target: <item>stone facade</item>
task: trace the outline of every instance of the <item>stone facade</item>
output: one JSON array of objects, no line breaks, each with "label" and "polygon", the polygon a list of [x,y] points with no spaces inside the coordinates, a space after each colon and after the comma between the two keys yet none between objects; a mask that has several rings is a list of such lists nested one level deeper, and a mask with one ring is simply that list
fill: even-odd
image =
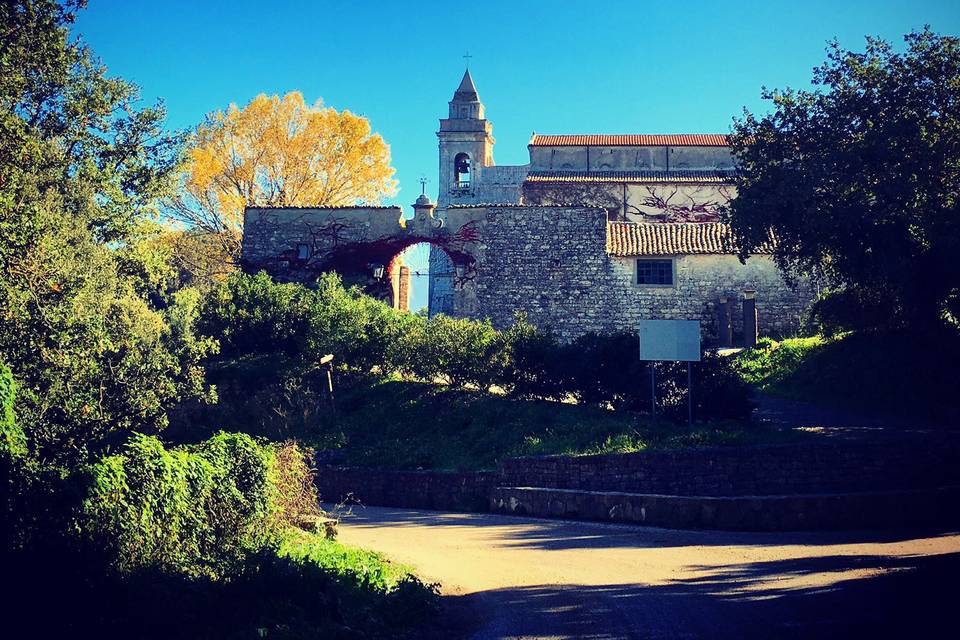
[{"label": "stone facade", "polygon": [[[528,319],[568,340],[589,331],[634,330],[640,319],[700,319],[708,342],[718,335],[718,303],[726,296],[738,306],[746,291],[755,291],[761,334],[786,334],[796,330],[800,315],[814,293],[809,281],[789,288],[767,255],[754,255],[742,264],[727,246],[673,244],[675,252],[665,254],[660,240],[616,244],[610,236],[625,224],[631,229],[657,229],[687,238],[692,224],[717,225],[717,212],[733,195],[729,179],[733,165],[725,135],[532,136],[529,165],[500,167],[494,164],[492,126],[468,71],[449,104],[448,117],[439,122],[439,198],[436,206],[424,195],[414,204],[415,218],[403,221],[400,207],[366,207],[283,209],[248,208],[245,215],[242,264],[249,271],[264,269],[279,279],[309,282],[324,270],[333,270],[398,303],[399,291],[396,254],[417,241],[431,243],[429,312],[489,319],[499,328],[511,324],[515,312],[526,312]],[[673,273],[669,283],[638,284],[637,261],[655,257]],[[733,311],[734,333],[741,332],[742,313]]]}]

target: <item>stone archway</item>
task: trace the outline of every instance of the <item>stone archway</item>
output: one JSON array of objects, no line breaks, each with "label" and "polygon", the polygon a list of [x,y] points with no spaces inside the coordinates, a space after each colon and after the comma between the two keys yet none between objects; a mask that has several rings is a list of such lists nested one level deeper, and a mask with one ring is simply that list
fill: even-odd
[{"label": "stone archway", "polygon": [[388,269],[395,256],[411,245],[427,243],[444,251],[452,263],[453,298],[451,312],[456,315],[470,315],[476,308],[474,286],[478,265],[478,246],[483,220],[469,209],[442,212],[442,216],[435,215],[435,205],[422,195],[414,205],[415,217],[405,220],[399,207],[300,208],[248,208],[245,213],[243,267],[247,271],[265,270],[278,281],[315,282],[322,272],[338,272],[347,284],[360,286],[376,297],[389,299]]}]

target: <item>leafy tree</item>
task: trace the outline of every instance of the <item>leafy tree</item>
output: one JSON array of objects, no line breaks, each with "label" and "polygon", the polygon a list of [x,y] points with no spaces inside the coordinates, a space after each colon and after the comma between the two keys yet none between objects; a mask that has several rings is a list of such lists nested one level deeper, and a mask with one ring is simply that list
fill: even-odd
[{"label": "leafy tree", "polygon": [[140,107],[136,86],[110,76],[83,44],[69,37],[68,28],[82,2],[57,3],[52,0],[15,0],[0,7],[0,288],[0,356],[8,363],[18,381],[17,412],[31,447],[43,458],[63,461],[83,455],[90,445],[117,429],[155,430],[165,426],[165,409],[182,396],[202,393],[203,377],[197,361],[211,346],[210,341],[195,339],[189,330],[175,329],[171,319],[191,317],[185,298],[167,308],[158,307],[164,292],[165,260],[150,240],[159,197],[172,187],[178,162],[179,139],[162,131],[163,107]]},{"label": "leafy tree", "polygon": [[888,312],[902,325],[927,328],[960,315],[960,214],[960,41],[927,30],[905,36],[906,50],[900,54],[884,41],[868,37],[865,52],[844,51],[836,41],[829,46],[826,63],[813,71],[814,90],[764,90],[763,97],[773,102],[773,112],[761,117],[748,112],[735,122],[731,145],[738,161],[737,196],[726,213],[743,257],[775,237],[774,259],[789,276],[810,272],[822,273],[832,286],[887,301]]},{"label": "leafy tree", "polygon": [[309,106],[299,92],[292,92],[282,97],[259,95],[243,108],[232,105],[226,111],[213,113],[197,129],[188,144],[188,163],[177,194],[169,201],[173,214],[203,236],[208,252],[221,261],[235,263],[239,255],[243,211],[246,206],[330,206],[377,202],[394,191],[389,148],[380,135],[372,132],[368,119],[348,112],[323,107],[321,101]]}]

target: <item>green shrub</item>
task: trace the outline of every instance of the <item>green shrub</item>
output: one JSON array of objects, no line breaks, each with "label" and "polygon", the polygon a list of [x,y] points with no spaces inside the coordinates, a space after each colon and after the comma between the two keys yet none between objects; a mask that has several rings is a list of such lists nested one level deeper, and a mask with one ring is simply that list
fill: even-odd
[{"label": "green shrub", "polygon": [[501,378],[504,364],[502,344],[499,334],[488,321],[478,321],[462,318],[453,318],[440,314],[423,323],[410,326],[403,339],[409,341],[407,347],[409,372],[424,380],[442,379],[454,386],[474,385],[484,390]]},{"label": "green shrub", "polygon": [[[640,361],[635,333],[588,333],[564,345],[549,331],[533,327],[521,313],[506,331],[496,331],[490,322],[439,315],[429,319],[394,310],[354,288],[346,290],[337,274],[324,274],[314,288],[274,283],[263,273],[256,276],[235,275],[204,305],[211,317],[203,326],[222,342],[226,351],[234,356],[270,356],[281,351],[301,365],[289,368],[287,379],[271,381],[250,390],[249,396],[260,398],[290,420],[317,421],[315,407],[322,405],[323,395],[312,383],[311,367],[326,353],[334,354],[342,370],[403,374],[427,381],[442,381],[456,387],[473,386],[485,390],[495,384],[518,397],[557,400],[575,399],[580,403],[608,408],[649,411],[649,365]],[[746,388],[723,360],[712,360],[695,365],[695,375],[713,395],[695,396],[698,419],[745,417],[751,412]],[[686,402],[685,365],[662,364],[657,397],[666,409]],[[290,331],[303,332],[297,340]]]},{"label": "green shrub", "polygon": [[808,306],[801,319],[801,329],[804,334],[809,335],[833,336],[840,333],[852,331],[884,331],[896,328],[897,318],[901,315],[897,311],[897,301],[882,291],[854,288],[825,290]]},{"label": "green shrub", "polygon": [[208,292],[201,307],[197,329],[200,333],[218,339],[223,355],[233,356],[251,353],[296,353],[302,350],[309,325],[309,310],[312,300],[312,292],[300,285],[276,283],[263,271],[255,275],[234,274],[222,285]]},{"label": "green shrub", "polygon": [[[639,361],[637,335],[623,332],[607,334],[587,333],[568,344],[559,344],[551,334],[533,328],[520,317],[513,327],[505,332],[509,355],[505,387],[517,396],[559,400],[571,396],[582,404],[650,412],[650,363]],[[697,420],[748,418],[752,410],[749,387],[727,360],[705,352],[700,362],[692,364],[694,415]],[[684,420],[687,416],[687,363],[657,363],[656,384],[658,413],[673,419]]]},{"label": "green shrub", "polygon": [[12,373],[7,365],[0,361],[0,458],[14,458],[26,454],[26,440],[23,430],[18,426],[14,413],[14,404],[16,388]]},{"label": "green shrub", "polygon": [[278,542],[287,525],[300,519],[303,514],[291,512],[311,503],[316,510],[316,496],[304,456],[290,445],[261,445],[245,434],[221,433],[191,448],[168,449],[156,438],[137,434],[123,448],[121,453],[105,457],[90,468],[89,483],[80,518],[81,529],[94,548],[107,554],[112,565],[123,573],[150,567],[196,575],[218,575],[236,573],[250,554]]},{"label": "green shrub", "polygon": [[822,337],[816,336],[805,338],[792,338],[777,342],[769,338],[761,338],[753,349],[744,350],[733,359],[733,368],[744,381],[757,387],[763,391],[774,390],[794,373],[804,360],[812,353],[828,341]]},{"label": "green shrub", "polygon": [[568,391],[581,402],[596,405],[636,409],[648,408],[648,393],[643,393],[642,376],[646,364],[639,360],[639,347],[637,335],[623,332],[607,334],[591,333],[580,336],[562,348]]},{"label": "green shrub", "polygon": [[560,400],[564,398],[566,391],[564,380],[565,363],[560,345],[555,335],[548,330],[543,330],[527,322],[525,314],[516,314],[514,324],[503,333],[506,356],[506,361],[500,386],[508,390],[518,397]]}]

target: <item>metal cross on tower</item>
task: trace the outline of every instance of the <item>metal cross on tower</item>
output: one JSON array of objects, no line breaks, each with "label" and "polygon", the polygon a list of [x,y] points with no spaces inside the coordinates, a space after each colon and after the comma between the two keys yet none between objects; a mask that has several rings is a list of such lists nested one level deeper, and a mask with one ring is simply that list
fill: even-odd
[{"label": "metal cross on tower", "polygon": [[424,176],[419,177],[419,181],[421,185],[421,195],[425,195],[425,186],[429,180]]},{"label": "metal cross on tower", "polygon": [[466,65],[468,69],[469,66],[469,61],[473,56],[469,54],[469,50],[468,49],[463,57],[466,61]]}]

